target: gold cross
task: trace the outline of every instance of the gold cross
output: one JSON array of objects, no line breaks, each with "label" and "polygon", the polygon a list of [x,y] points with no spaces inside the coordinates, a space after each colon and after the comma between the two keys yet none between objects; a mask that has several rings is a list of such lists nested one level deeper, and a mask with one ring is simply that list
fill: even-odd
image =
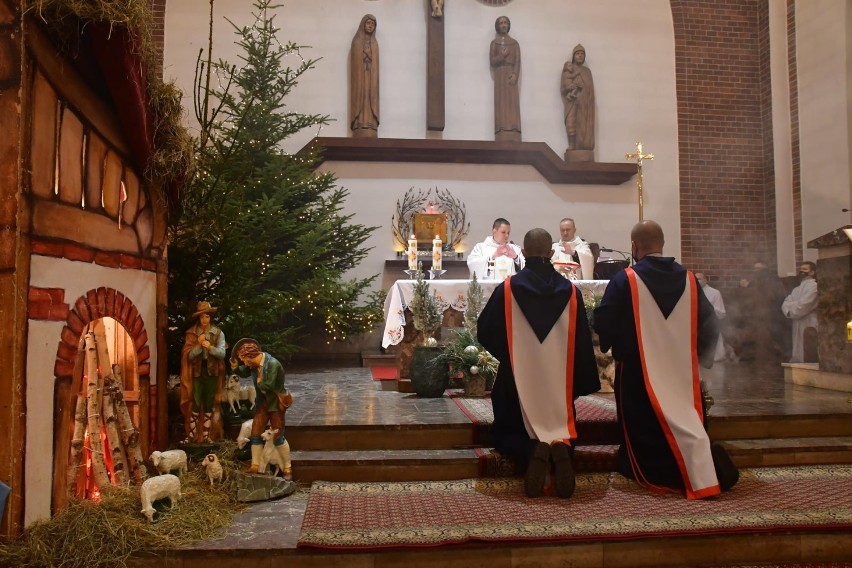
[{"label": "gold cross", "polygon": [[642,145],[641,141],[636,142],[636,143],[636,152],[625,154],[625,160],[636,160],[638,169],[637,185],[638,189],[639,217],[639,222],[643,221],[643,208],[644,204],[643,187],[643,159],[654,160],[654,154],[643,154]]}]

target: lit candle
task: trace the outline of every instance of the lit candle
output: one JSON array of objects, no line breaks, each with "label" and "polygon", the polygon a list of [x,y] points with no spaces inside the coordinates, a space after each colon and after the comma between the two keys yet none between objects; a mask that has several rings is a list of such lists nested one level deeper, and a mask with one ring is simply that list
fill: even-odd
[{"label": "lit candle", "polygon": [[408,258],[408,270],[417,270],[417,239],[413,233],[408,240],[408,250],[407,254]]},{"label": "lit candle", "polygon": [[433,249],[432,254],[433,258],[432,267],[433,270],[442,270],[442,242],[439,236],[437,234],[433,242]]}]

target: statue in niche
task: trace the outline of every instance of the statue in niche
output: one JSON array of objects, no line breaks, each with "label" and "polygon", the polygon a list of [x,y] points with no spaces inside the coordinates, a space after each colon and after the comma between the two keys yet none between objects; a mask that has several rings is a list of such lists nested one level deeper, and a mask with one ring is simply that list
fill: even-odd
[{"label": "statue in niche", "polygon": [[565,154],[565,161],[594,161],[595,131],[595,104],[594,89],[591,71],[585,64],[586,55],[584,47],[579,44],[573,50],[571,61],[564,63],[561,79],[561,92],[565,109],[564,121],[568,139],[568,148]]},{"label": "statue in niche", "polygon": [[444,0],[430,0],[431,8],[432,9],[431,16],[436,18],[440,18],[443,14],[443,10]]},{"label": "statue in niche", "polygon": [[490,51],[490,64],[493,72],[494,86],[495,141],[521,141],[521,126],[518,82],[520,71],[521,57],[519,43],[508,35],[511,26],[510,21],[506,16],[499,16],[494,24],[498,36],[491,42]]},{"label": "statue in niche", "polygon": [[354,137],[377,137],[377,131],[379,124],[379,48],[375,37],[376,25],[376,17],[368,13],[362,19],[358,29],[352,41],[350,53],[350,113],[351,121],[350,126]]}]

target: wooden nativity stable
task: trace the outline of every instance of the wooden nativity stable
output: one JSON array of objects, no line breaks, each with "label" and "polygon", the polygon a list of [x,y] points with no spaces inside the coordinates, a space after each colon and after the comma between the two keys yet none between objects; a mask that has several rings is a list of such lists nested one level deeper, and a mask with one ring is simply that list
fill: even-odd
[{"label": "wooden nativity stable", "polygon": [[18,1],[0,0],[0,261],[0,480],[11,488],[0,527],[2,536],[11,537],[36,520],[48,518],[66,504],[69,496],[95,497],[98,486],[137,477],[140,458],[167,445],[166,378],[164,331],[166,320],[166,202],[163,185],[144,181],[143,170],[153,150],[152,118],[146,95],[144,66],[127,33],[120,28],[88,22],[74,58],[62,57],[58,42],[32,11],[23,14]]}]

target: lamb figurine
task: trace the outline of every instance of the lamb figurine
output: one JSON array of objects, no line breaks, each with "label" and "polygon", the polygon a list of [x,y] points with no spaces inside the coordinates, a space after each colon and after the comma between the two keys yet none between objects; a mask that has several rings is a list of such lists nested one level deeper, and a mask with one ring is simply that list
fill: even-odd
[{"label": "lamb figurine", "polygon": [[251,432],[253,422],[252,418],[243,422],[241,426],[240,431],[236,439],[239,448],[241,451],[250,440]]},{"label": "lamb figurine", "polygon": [[279,430],[269,428],[260,435],[264,441],[264,445],[261,453],[259,465],[259,473],[265,473],[269,465],[273,477],[279,474],[282,468],[281,460],[274,442],[275,437]]},{"label": "lamb figurine", "polygon": [[149,522],[153,522],[154,512],[153,503],[160,499],[168,499],[170,508],[174,507],[181,496],[180,479],[176,476],[169,474],[162,475],[150,478],[144,481],[140,488],[140,495],[142,506],[141,512],[148,518]]},{"label": "lamb figurine", "polygon": [[174,470],[178,470],[179,474],[187,472],[187,454],[182,450],[169,450],[164,452],[156,451],[152,452],[150,459],[154,466],[160,474],[167,474]]},{"label": "lamb figurine", "polygon": [[206,469],[206,473],[212,487],[215,481],[221,483],[223,479],[223,468],[216,455],[210,452],[203,460],[201,465]]},{"label": "lamb figurine", "polygon": [[224,400],[230,407],[232,413],[237,414],[239,410],[240,402],[247,401],[250,405],[250,409],[255,407],[257,394],[254,386],[240,386],[240,377],[236,375],[230,375],[227,380],[223,394]]}]

